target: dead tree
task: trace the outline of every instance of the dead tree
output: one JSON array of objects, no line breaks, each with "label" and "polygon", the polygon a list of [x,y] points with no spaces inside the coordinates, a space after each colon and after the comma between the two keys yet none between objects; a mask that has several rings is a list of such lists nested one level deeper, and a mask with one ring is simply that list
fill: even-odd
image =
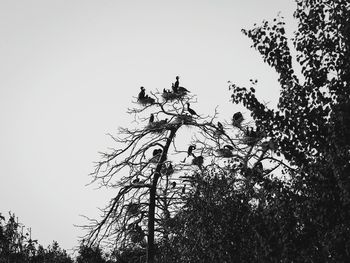
[{"label": "dead tree", "polygon": [[188,90],[178,85],[178,78],[176,89],[170,90],[164,89],[162,93],[148,93],[143,86],[135,102],[136,107],[129,109],[129,113],[134,115],[135,128],[119,128],[118,137],[110,135],[118,146],[107,153],[102,153],[102,160],[97,163],[95,170],[92,174],[93,178],[92,182],[98,182],[103,186],[118,188],[118,193],[102,211],[101,220],[90,220],[90,224],[84,226],[90,230],[86,238],[91,244],[106,241],[115,246],[127,246],[131,244],[143,247],[147,246],[147,262],[153,262],[155,253],[154,246],[155,238],[161,235],[166,239],[168,234],[164,222],[168,222],[172,212],[181,200],[183,182],[175,175],[180,171],[195,169],[193,163],[182,163],[178,160],[186,155],[186,151],[177,148],[186,147],[182,145],[177,145],[176,136],[179,130],[185,126],[197,126],[206,119],[197,114],[193,114],[193,110],[188,107],[189,103],[195,103],[194,96],[190,95]]},{"label": "dead tree", "polygon": [[[243,120],[242,114],[236,114],[233,120],[225,123],[216,125],[217,111],[210,117],[204,117],[189,106],[196,102],[194,96],[190,94],[188,90],[180,86],[178,81],[169,89],[154,93],[148,92],[143,86],[134,103],[135,107],[128,111],[134,118],[135,128],[119,128],[118,137],[110,135],[117,146],[108,152],[101,153],[103,159],[96,164],[96,170],[91,174],[93,178],[92,183],[99,182],[101,186],[116,188],[118,193],[102,211],[100,220],[90,219],[90,224],[83,226],[89,230],[85,238],[90,244],[103,242],[119,247],[133,246],[137,245],[147,250],[147,262],[154,262],[155,256],[155,239],[160,238],[167,240],[169,235],[169,223],[176,212],[180,209],[187,191],[190,190],[191,182],[194,174],[201,174],[195,171],[203,171],[206,166],[214,166],[231,171],[235,165],[236,169],[252,168],[264,159],[269,149],[261,150],[263,145],[269,143],[261,141],[264,135],[242,124]],[[193,127],[194,138],[193,142],[182,142],[178,134],[187,126]],[[222,164],[217,159],[231,159],[230,165]],[[195,143],[198,147],[191,147],[190,153],[188,147]],[[240,139],[235,138],[238,133]]]}]

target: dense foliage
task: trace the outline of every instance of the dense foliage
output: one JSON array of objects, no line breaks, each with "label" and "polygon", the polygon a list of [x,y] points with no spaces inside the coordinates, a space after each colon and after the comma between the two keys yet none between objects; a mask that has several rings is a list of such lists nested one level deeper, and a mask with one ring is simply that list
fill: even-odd
[{"label": "dense foliage", "polygon": [[0,213],[0,263],[30,263],[28,262],[36,263],[72,263],[73,261],[69,255],[67,255],[66,251],[60,248],[57,242],[53,241],[54,242],[45,249],[42,245],[38,245],[38,241],[32,239],[30,231],[24,231],[24,226],[16,220],[15,215],[10,213],[7,221]]},{"label": "dense foliage", "polygon": [[[261,54],[266,62],[278,72],[281,89],[280,99],[277,110],[269,109],[255,97],[254,92],[231,84],[233,103],[243,103],[251,112],[256,125],[275,141],[277,149],[294,168],[283,171],[290,176],[292,193],[282,198],[272,198],[273,210],[268,206],[264,213],[269,216],[262,216],[262,223],[266,225],[269,235],[263,239],[264,245],[275,253],[271,254],[265,253],[260,257],[268,256],[265,261],[330,262],[347,262],[350,257],[350,209],[349,205],[350,183],[349,176],[350,166],[349,161],[350,95],[350,3],[346,1],[304,1],[298,0],[295,15],[300,24],[292,42],[297,52],[296,59],[302,66],[301,75],[296,73],[292,65],[292,56],[285,33],[283,20],[277,19],[272,23],[264,22],[262,26],[242,31],[253,40],[253,45]],[[270,242],[275,233],[279,234],[276,244]]]},{"label": "dense foliage", "polygon": [[72,262],[81,263],[101,263],[116,262],[109,260],[115,255],[104,254],[100,248],[87,246],[82,243],[77,251],[76,259],[70,255],[63,249],[59,245],[55,240],[46,248],[39,244],[38,240],[33,240],[31,237],[31,230],[26,228],[21,222],[20,224],[14,214],[10,213],[7,222],[5,217],[0,214],[0,263],[74,263]]}]

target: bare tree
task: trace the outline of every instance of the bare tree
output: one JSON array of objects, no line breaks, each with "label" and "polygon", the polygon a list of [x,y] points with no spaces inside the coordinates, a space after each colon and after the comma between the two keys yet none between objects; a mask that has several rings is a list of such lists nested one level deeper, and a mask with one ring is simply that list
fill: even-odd
[{"label": "bare tree", "polygon": [[[238,112],[233,115],[232,120],[222,123],[216,121],[217,111],[211,116],[204,117],[196,112],[190,105],[196,102],[195,97],[184,87],[179,86],[179,77],[169,90],[147,94],[145,88],[141,87],[137,100],[133,102],[136,106],[127,111],[134,116],[135,128],[119,128],[118,137],[110,135],[118,146],[106,153],[102,153],[102,160],[97,163],[92,182],[99,182],[101,185],[118,189],[118,193],[102,211],[102,217],[98,220],[90,219],[90,224],[85,226],[90,231],[85,238],[92,244],[106,241],[115,246],[124,247],[129,245],[147,247],[147,262],[155,262],[155,239],[161,238],[166,242],[169,237],[169,226],[174,216],[184,202],[184,198],[191,187],[191,182],[205,169],[212,167],[225,170],[236,177],[237,171],[258,170],[263,173],[262,162],[269,157],[268,151],[273,148],[273,142],[266,140],[264,132],[252,127],[249,123],[243,125],[243,115]],[[184,142],[181,133],[186,131],[185,126],[194,127],[191,142]],[[241,180],[247,182],[246,178]]]}]

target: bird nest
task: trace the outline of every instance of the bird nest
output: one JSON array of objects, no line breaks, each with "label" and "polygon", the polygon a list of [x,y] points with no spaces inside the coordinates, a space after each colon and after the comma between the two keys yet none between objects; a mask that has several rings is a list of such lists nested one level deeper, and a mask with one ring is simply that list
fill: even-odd
[{"label": "bird nest", "polygon": [[163,92],[162,96],[166,101],[171,100],[169,101],[183,98],[186,94],[186,92],[180,92],[176,93],[172,92]]},{"label": "bird nest", "polygon": [[130,235],[130,240],[134,243],[139,243],[143,241],[145,234],[140,226],[136,225],[138,226],[136,226],[128,231],[129,237]]},{"label": "bird nest", "polygon": [[180,124],[184,124],[186,125],[193,124],[193,119],[191,115],[187,115],[187,114],[185,115],[178,115],[175,120],[175,123]]},{"label": "bird nest", "polygon": [[192,165],[196,165],[200,167],[203,165],[204,161],[204,160],[203,156],[199,156],[195,157],[192,161]]},{"label": "bird nest", "polygon": [[164,163],[162,166],[161,170],[161,174],[165,175],[169,175],[168,176],[174,173],[174,168],[171,166],[173,165],[167,164]]},{"label": "bird nest", "polygon": [[234,157],[233,156],[233,154],[231,150],[224,148],[216,150],[216,154],[217,153],[219,157],[228,158]]},{"label": "bird nest", "polygon": [[142,105],[153,104],[155,103],[155,99],[152,98],[148,96],[145,97],[140,99],[139,97],[138,102],[139,103]]},{"label": "bird nest", "polygon": [[171,130],[177,127],[175,126],[178,126],[178,123],[174,122],[175,123],[169,123],[165,120],[160,120],[162,121],[153,122],[149,123],[146,128],[148,130],[154,133],[161,133],[167,130]]},{"label": "bird nest", "polygon": [[226,133],[222,130],[215,130],[214,133],[215,136],[218,137]]},{"label": "bird nest", "polygon": [[161,133],[166,130],[167,130],[167,128],[168,124],[163,120],[163,121],[152,122],[147,125],[146,129],[152,132],[157,133]]},{"label": "bird nest", "polygon": [[135,203],[129,203],[127,206],[127,213],[130,215],[134,216],[138,214],[139,213],[140,205],[141,204]]}]

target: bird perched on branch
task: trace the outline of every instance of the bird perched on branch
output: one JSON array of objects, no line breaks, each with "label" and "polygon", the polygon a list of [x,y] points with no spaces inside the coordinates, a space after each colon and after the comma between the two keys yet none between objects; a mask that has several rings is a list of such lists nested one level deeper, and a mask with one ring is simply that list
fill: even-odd
[{"label": "bird perched on branch", "polygon": [[188,157],[192,155],[193,157],[194,155],[193,154],[193,150],[197,148],[196,147],[195,145],[190,145],[188,148],[187,152],[188,156]]},{"label": "bird perched on branch", "polygon": [[150,158],[149,162],[151,163],[155,163],[159,162],[159,161],[161,158],[163,150],[161,149],[154,149],[152,154],[154,155]]},{"label": "bird perched on branch", "polygon": [[154,149],[153,152],[153,156],[156,156],[161,154],[162,153],[162,149]]},{"label": "bird perched on branch", "polygon": [[224,131],[224,128],[221,122],[218,122],[217,125],[218,125],[218,129],[221,131]]},{"label": "bird perched on branch", "polygon": [[194,110],[190,108],[190,103],[187,102],[187,111],[192,115],[200,116],[194,111]]},{"label": "bird perched on branch", "polygon": [[153,123],[154,121],[154,114],[150,114],[149,123]]},{"label": "bird perched on branch", "polygon": [[170,162],[166,170],[166,175],[170,175],[174,173],[174,169],[171,163]]},{"label": "bird perched on branch", "polygon": [[172,83],[172,87],[173,93],[178,93],[178,87],[176,87],[174,83]]},{"label": "bird perched on branch", "polygon": [[237,112],[233,115],[232,120],[232,124],[235,126],[240,126],[240,125],[244,119],[242,114],[241,112]]},{"label": "bird perched on branch", "polygon": [[181,93],[185,94],[189,92],[186,88],[179,86],[179,76],[176,76],[176,81],[174,85],[173,84],[173,89],[174,93]]},{"label": "bird perched on branch", "polygon": [[144,99],[145,97],[145,88],[142,86],[140,87],[141,91],[139,92],[138,99],[139,101]]},{"label": "bird perched on branch", "polygon": [[176,89],[177,88],[179,87],[179,76],[176,76],[176,81],[174,85]]},{"label": "bird perched on branch", "polygon": [[155,99],[150,97],[149,96],[145,94],[145,89],[144,87],[140,87],[141,90],[138,95],[138,102],[144,105],[149,104],[153,104],[155,103]]}]

